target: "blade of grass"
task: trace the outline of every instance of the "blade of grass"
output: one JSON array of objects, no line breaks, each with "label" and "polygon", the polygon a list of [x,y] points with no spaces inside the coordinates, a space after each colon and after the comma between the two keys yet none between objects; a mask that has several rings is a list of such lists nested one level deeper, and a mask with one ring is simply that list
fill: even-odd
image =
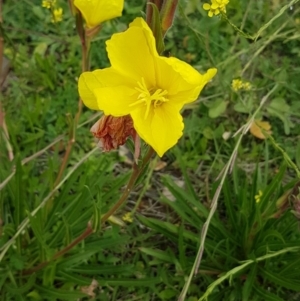
[{"label": "blade of grass", "polygon": [[200,245],[198,251],[195,261],[189,276],[184,286],[178,299],[178,301],[184,301],[189,287],[192,280],[193,275],[197,273],[202,257],[204,250],[205,241],[209,225],[215,212],[217,208],[218,202],[219,197],[227,175],[233,167],[239,146],[241,142],[243,137],[248,131],[251,125],[254,121],[257,114],[261,109],[270,96],[277,88],[278,86],[277,83],[267,95],[263,97],[259,106],[245,125],[240,128],[237,132],[241,132],[237,142],[231,155],[228,161],[223,170],[221,180],[216,191],[211,204],[211,209],[208,217],[202,228],[200,241]]}]

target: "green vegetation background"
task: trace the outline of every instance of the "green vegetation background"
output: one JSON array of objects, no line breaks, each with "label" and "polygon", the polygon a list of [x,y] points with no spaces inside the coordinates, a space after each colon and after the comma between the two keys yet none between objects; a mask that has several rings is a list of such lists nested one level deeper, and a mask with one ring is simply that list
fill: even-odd
[{"label": "green vegetation background", "polygon": [[[253,36],[274,16],[279,15],[261,34],[256,41],[243,37],[221,17],[209,18],[202,8],[203,1],[180,1],[174,25],[167,34],[165,54],[180,58],[202,71],[214,66],[218,68],[218,75],[203,91],[199,100],[185,109],[185,137],[156,164],[152,177],[144,177],[114,221],[107,223],[87,239],[37,272],[29,272],[38,264],[49,260],[82,233],[90,221],[100,216],[117,201],[130,173],[128,159],[122,152],[102,153],[95,149],[96,143],[88,130],[100,115],[84,108],[64,182],[57,190],[53,191],[55,181],[68,140],[71,121],[77,110],[77,80],[81,70],[80,43],[66,2],[60,1],[64,13],[62,22],[53,25],[49,11],[41,7],[40,1],[10,0],[3,4],[3,30],[5,45],[5,56],[12,66],[1,96],[10,140],[15,158],[12,163],[8,160],[7,146],[0,132],[0,300],[89,300],[95,292],[95,300],[177,300],[189,276],[199,247],[201,230],[209,214],[211,201],[218,190],[220,173],[235,153],[231,173],[226,176],[219,199],[217,211],[212,219],[208,230],[203,257],[199,271],[188,285],[186,300],[274,300],[300,300],[300,237],[297,217],[300,146],[299,140],[300,94],[300,7],[297,3],[280,12],[290,1],[261,1],[231,0],[227,7],[227,17],[234,25]],[[145,0],[126,1],[123,17],[104,23],[101,33],[92,42],[91,69],[109,66],[104,43],[113,33],[125,30],[129,22],[145,12]],[[268,121],[272,127],[272,139],[260,140],[247,133],[239,141],[239,135],[232,137],[254,114],[263,99],[264,104],[255,117]],[[236,78],[251,82],[252,90],[233,92],[230,84]],[[122,215],[132,211],[139,198],[140,202],[131,224],[123,222]],[[58,142],[25,164],[23,160],[45,148],[54,141]],[[48,205],[36,213],[35,209],[48,198]],[[254,200],[260,189],[262,193],[259,203]],[[94,278],[98,284],[86,291]],[[4,182],[13,173],[11,180]]]}]

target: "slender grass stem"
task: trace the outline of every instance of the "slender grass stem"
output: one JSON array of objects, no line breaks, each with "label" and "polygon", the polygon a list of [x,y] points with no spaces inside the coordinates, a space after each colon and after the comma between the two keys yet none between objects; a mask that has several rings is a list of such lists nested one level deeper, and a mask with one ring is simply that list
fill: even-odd
[{"label": "slender grass stem", "polygon": [[[69,171],[68,173],[63,179],[43,200],[35,210],[33,210],[30,214],[32,217],[36,215],[39,210],[44,207],[47,203],[59,189],[69,178],[81,164],[91,156],[94,152],[98,151],[98,147],[93,148],[91,151],[81,158],[81,160],[74,165]],[[0,262],[1,262],[9,248],[13,245],[17,238],[27,226],[28,225],[30,221],[28,217],[23,220],[23,221],[18,227],[18,229],[14,236],[0,248],[1,253],[0,254]]]},{"label": "slender grass stem", "polygon": [[[74,122],[73,126],[71,126],[70,131],[70,137],[67,146],[66,151],[61,164],[58,174],[54,183],[54,187],[59,183],[63,175],[64,171],[66,167],[74,144],[75,144],[76,140],[76,129],[81,115],[82,109],[82,102],[81,98],[79,98],[78,105],[78,109],[73,122]],[[77,22],[77,27],[81,27],[78,31],[81,42],[82,64],[82,72],[89,71],[90,67],[89,61],[90,45],[90,37],[88,37],[85,33],[83,25],[83,20],[81,17],[80,22]],[[49,205],[51,209],[51,201]]]},{"label": "slender grass stem", "polygon": [[204,251],[205,242],[209,226],[212,219],[216,211],[220,194],[227,175],[227,174],[231,172],[235,162],[237,155],[238,149],[241,143],[243,137],[248,131],[251,125],[254,121],[257,114],[261,109],[268,99],[271,94],[277,89],[278,85],[275,85],[271,91],[265,96],[263,98],[258,108],[253,114],[246,124],[245,124],[236,132],[234,136],[239,135],[239,136],[233,151],[227,163],[223,169],[221,173],[220,183],[217,188],[212,200],[211,204],[211,208],[208,216],[206,221],[203,226],[201,232],[200,240],[200,244],[196,258],[189,276],[184,286],[178,299],[178,301],[184,301],[189,287],[191,283],[193,276],[198,273],[198,271]]}]

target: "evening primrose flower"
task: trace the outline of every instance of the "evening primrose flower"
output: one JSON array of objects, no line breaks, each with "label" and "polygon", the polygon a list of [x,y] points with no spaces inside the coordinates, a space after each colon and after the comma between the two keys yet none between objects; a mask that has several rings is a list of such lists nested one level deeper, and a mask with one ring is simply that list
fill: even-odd
[{"label": "evening primrose flower", "polygon": [[136,18],[125,32],[114,34],[110,40],[106,42],[111,67],[91,72],[84,72],[79,79],[79,93],[85,105],[93,110],[103,110],[105,115],[111,115],[117,117],[130,115],[133,121],[134,128],[139,136],[147,143],[161,156],[169,149],[176,144],[182,133],[184,126],[180,111],[185,104],[195,101],[203,87],[216,74],[217,70],[213,68],[208,70],[204,75],[201,74],[188,64],[173,57],[166,58],[159,55],[156,50],[155,39],[151,30],[142,18]]},{"label": "evening primrose flower", "polygon": [[88,28],[92,28],[98,26],[103,22],[110,19],[121,16],[124,4],[124,0],[74,0],[74,4],[77,9],[81,12],[86,22]]},{"label": "evening primrose flower", "polygon": [[208,10],[208,16],[210,17],[214,17],[212,16],[217,15],[221,13],[226,13],[226,6],[229,2],[229,0],[211,0],[211,4],[206,3],[202,5],[204,10]]}]

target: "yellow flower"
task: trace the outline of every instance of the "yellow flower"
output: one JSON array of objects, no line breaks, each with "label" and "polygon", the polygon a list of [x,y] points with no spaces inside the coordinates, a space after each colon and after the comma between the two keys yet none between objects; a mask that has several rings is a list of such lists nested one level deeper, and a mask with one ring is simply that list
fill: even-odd
[{"label": "yellow flower", "polygon": [[233,90],[235,91],[239,91],[238,90],[242,89],[243,85],[243,82],[239,79],[235,79],[233,80],[231,85]]},{"label": "yellow flower", "polygon": [[92,28],[97,26],[105,21],[122,15],[122,12],[124,4],[124,0],[74,0],[74,4],[78,10],[82,13],[87,25],[87,27]]},{"label": "yellow flower", "polygon": [[43,0],[42,3],[42,7],[49,9],[51,9],[51,7],[55,6],[56,2],[56,0]]},{"label": "yellow flower", "polygon": [[216,69],[210,69],[203,75],[184,62],[172,57],[167,58],[158,55],[155,44],[155,40],[151,30],[142,18],[136,18],[125,32],[114,34],[107,44],[108,56],[112,66],[108,68],[82,73],[79,79],[79,93],[85,105],[94,110],[103,110],[105,115],[111,115],[117,117],[130,114],[134,123],[134,127],[139,136],[147,143],[161,156],[169,149],[176,144],[182,133],[184,127],[180,111],[184,105],[197,99],[200,92],[205,85],[216,73]]},{"label": "yellow flower", "polygon": [[226,6],[229,2],[229,0],[211,0],[211,4],[206,3],[202,5],[204,10],[208,10],[208,16],[211,17],[214,15],[217,15],[221,13],[221,12],[226,13]]},{"label": "yellow flower", "polygon": [[252,86],[250,82],[244,82],[243,85],[243,89],[248,91],[251,90]]},{"label": "yellow flower", "polygon": [[259,190],[257,195],[255,195],[255,198],[254,196],[256,203],[259,203],[261,199],[262,195],[263,197],[263,192],[260,190]]},{"label": "yellow flower", "polygon": [[62,8],[58,8],[53,10],[53,14],[51,22],[53,23],[57,23],[62,21],[63,10]]},{"label": "yellow flower", "polygon": [[122,217],[123,221],[130,223],[134,222],[133,221],[133,219],[131,213],[131,212],[128,212]]},{"label": "yellow flower", "polygon": [[249,82],[243,82],[242,80],[238,79],[234,79],[232,82],[231,86],[234,91],[243,90],[241,89],[249,91],[252,87],[251,83]]}]

